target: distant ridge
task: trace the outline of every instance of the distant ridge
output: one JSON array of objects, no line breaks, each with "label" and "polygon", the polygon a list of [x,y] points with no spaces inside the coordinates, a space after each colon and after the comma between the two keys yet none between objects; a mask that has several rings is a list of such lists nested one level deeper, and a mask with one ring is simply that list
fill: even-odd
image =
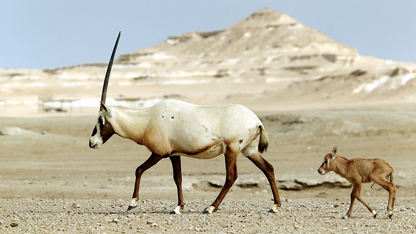
[{"label": "distant ridge", "polygon": [[[289,103],[307,105],[307,103],[331,103],[335,106],[339,103],[368,103],[416,101],[416,64],[384,60],[360,55],[356,49],[333,40],[318,30],[312,29],[286,14],[282,14],[272,9],[264,8],[226,28],[208,32],[195,31],[176,36],[171,36],[153,47],[141,49],[135,53],[121,54],[114,64],[111,76],[112,90],[119,88],[118,95],[134,97],[142,97],[142,93],[137,92],[137,86],[148,87],[153,96],[153,88],[161,88],[164,93],[158,96],[176,94],[179,85],[197,87],[204,91],[193,94],[208,103],[224,102],[233,103],[241,103],[248,102],[254,105],[261,102],[276,105],[280,103]],[[0,70],[0,90],[4,90],[4,97],[2,103],[18,103],[7,99],[18,93],[39,94],[51,96],[75,97],[82,98],[89,95],[94,96],[91,92],[82,92],[94,85],[101,87],[107,63],[91,63],[40,71],[20,70]],[[206,87],[210,86],[224,90],[213,97]],[[180,93],[183,98],[192,94]],[[56,87],[62,87],[60,92]]]},{"label": "distant ridge", "polygon": [[293,53],[299,54],[304,53],[327,53],[354,56],[358,55],[356,49],[342,44],[328,37],[318,30],[313,30],[286,14],[282,14],[272,9],[265,8],[254,13],[249,17],[238,22],[225,29],[212,32],[195,32],[185,33],[179,36],[172,36],[163,42],[151,48],[141,50],[136,53],[120,55],[120,61],[133,61],[138,57],[155,53],[162,52],[169,55],[182,56],[189,56],[212,57],[218,56],[225,57],[231,57],[286,54]]}]

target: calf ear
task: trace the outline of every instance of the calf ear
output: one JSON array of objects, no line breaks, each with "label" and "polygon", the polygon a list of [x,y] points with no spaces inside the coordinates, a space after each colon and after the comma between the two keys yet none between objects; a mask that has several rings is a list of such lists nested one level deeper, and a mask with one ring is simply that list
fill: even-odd
[{"label": "calf ear", "polygon": [[338,147],[336,146],[334,146],[332,152],[332,159],[335,159],[336,153],[337,155]]}]

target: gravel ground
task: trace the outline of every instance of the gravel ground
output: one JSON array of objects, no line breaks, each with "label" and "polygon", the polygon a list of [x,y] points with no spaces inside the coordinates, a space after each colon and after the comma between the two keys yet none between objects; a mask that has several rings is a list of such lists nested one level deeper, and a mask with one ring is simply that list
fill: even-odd
[{"label": "gravel ground", "polygon": [[283,204],[278,213],[269,213],[268,211],[273,202],[267,199],[245,200],[225,200],[218,211],[210,215],[200,213],[211,202],[207,200],[195,200],[186,202],[185,208],[180,215],[172,215],[168,213],[175,207],[175,201],[153,200],[140,201],[139,206],[133,210],[125,213],[129,200],[91,200],[18,198],[20,199],[0,199],[0,233],[193,233],[197,232],[216,233],[307,233],[315,232],[350,233],[416,233],[415,209],[416,198],[401,198],[397,200],[394,215],[392,219],[387,218],[385,198],[365,198],[380,214],[375,220],[368,210],[360,203],[355,204],[352,217],[345,220],[340,217],[346,213],[349,204],[348,200],[316,198],[306,199],[283,199]]}]

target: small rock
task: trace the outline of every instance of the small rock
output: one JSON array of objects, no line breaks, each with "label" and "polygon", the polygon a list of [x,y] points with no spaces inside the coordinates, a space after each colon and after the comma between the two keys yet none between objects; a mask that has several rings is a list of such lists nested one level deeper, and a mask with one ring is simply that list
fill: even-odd
[{"label": "small rock", "polygon": [[18,223],[11,223],[10,226],[13,227],[17,227],[18,225]]},{"label": "small rock", "polygon": [[150,224],[151,227],[157,227],[158,226],[155,222],[149,221],[147,221],[147,224]]}]

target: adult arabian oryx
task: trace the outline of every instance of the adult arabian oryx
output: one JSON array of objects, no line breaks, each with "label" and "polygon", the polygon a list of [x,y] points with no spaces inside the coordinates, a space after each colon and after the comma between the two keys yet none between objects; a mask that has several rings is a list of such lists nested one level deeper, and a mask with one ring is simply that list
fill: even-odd
[{"label": "adult arabian oryx", "polygon": [[172,100],[163,101],[151,107],[137,110],[109,107],[105,106],[107,88],[113,60],[120,36],[119,32],[108,66],[103,86],[100,108],[96,125],[89,140],[89,148],[98,148],[103,144],[114,134],[134,141],[139,144],[147,147],[151,152],[150,157],[136,169],[136,177],[133,197],[128,210],[137,206],[141,176],[148,169],[167,156],[171,161],[173,169],[173,177],[176,184],[178,197],[178,205],[172,213],[179,213],[184,206],[182,191],[181,161],[179,156],[184,156],[199,159],[210,159],[224,154],[226,166],[226,181],[216,200],[203,211],[210,214],[216,210],[237,178],[237,157],[240,152],[254,163],[265,175],[269,181],[274,198],[274,203],[270,212],[276,212],[281,203],[275,180],[273,166],[264,159],[260,153],[266,150],[268,146],[268,136],[261,121],[253,112],[241,105],[217,105],[205,106],[195,105],[180,101]]}]

